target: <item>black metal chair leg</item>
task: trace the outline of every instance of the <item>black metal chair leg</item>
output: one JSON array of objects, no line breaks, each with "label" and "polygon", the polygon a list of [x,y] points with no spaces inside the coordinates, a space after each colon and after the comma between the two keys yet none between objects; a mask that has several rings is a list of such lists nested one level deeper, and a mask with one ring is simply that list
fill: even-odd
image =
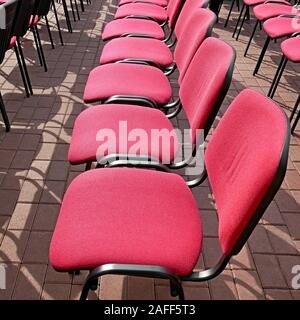
[{"label": "black metal chair leg", "polygon": [[26,63],[23,52],[22,47],[20,41],[20,40],[17,36],[17,45],[20,56],[22,63],[25,75],[28,88],[31,95],[33,95],[33,91],[31,82],[27,68]]},{"label": "black metal chair leg", "polygon": [[9,132],[10,130],[10,125],[7,113],[5,107],[4,103],[1,92],[0,95],[0,109],[3,119],[6,129],[6,132]]},{"label": "black metal chair leg", "polygon": [[239,29],[236,39],[237,40],[238,40],[242,29],[247,15],[249,12],[249,6],[247,6],[243,17],[242,22]]},{"label": "black metal chair leg", "polygon": [[229,12],[225,23],[224,26],[226,28],[228,24],[231,14],[231,12],[232,12],[235,1],[236,0],[232,0],[231,6]]},{"label": "black metal chair leg", "polygon": [[252,32],[252,33],[249,39],[246,49],[244,53],[245,58],[246,57],[252,41],[255,34],[260,21],[258,20],[257,20]]},{"label": "black metal chair leg", "polygon": [[56,3],[52,0],[52,6],[54,13],[55,17],[58,30],[61,44],[63,46],[64,44],[61,30],[59,21],[56,8],[55,4]]},{"label": "black metal chair leg", "polygon": [[36,47],[38,55],[39,61],[40,61],[40,65],[43,66],[43,62],[42,60],[41,53],[38,40],[37,41],[37,37],[36,32],[34,27],[32,27],[32,30],[33,34]]},{"label": "black metal chair leg", "polygon": [[296,118],[293,124],[291,129],[291,133],[293,134],[299,121],[300,117],[300,112],[299,110]]},{"label": "black metal chair leg", "polygon": [[26,96],[29,97],[30,95],[26,80],[26,79],[24,71],[20,57],[19,52],[17,45],[15,45],[14,48],[16,56],[20,71],[22,79],[24,85],[25,93],[26,91]]},{"label": "black metal chair leg", "polygon": [[84,12],[85,12],[85,9],[83,0],[80,0],[81,11]]},{"label": "black metal chair leg", "polygon": [[68,30],[71,34],[73,30],[72,29],[71,21],[70,18],[66,2],[65,0],[62,0],[63,7],[65,15],[67,25],[68,29]]},{"label": "black metal chair leg", "polygon": [[73,2],[74,1],[70,0],[70,4],[73,17],[74,23],[76,20],[75,12],[74,9]]},{"label": "black metal chair leg", "polygon": [[79,21],[80,20],[80,16],[78,7],[77,0],[73,0],[75,1],[75,8],[77,13],[77,17]]},{"label": "black metal chair leg", "polygon": [[239,0],[236,0],[237,8],[239,12],[240,10],[240,5]]},{"label": "black metal chair leg", "polygon": [[[296,112],[300,102],[300,95],[299,95],[297,100],[290,117],[290,122],[292,122],[293,117]],[[293,124],[291,129],[291,133],[293,134],[298,122],[299,122],[300,114],[300,109],[297,114],[297,116]]]},{"label": "black metal chair leg", "polygon": [[233,39],[234,38],[238,27],[242,17],[245,9],[247,7],[245,6],[247,5],[243,4],[242,8],[237,21],[234,31],[232,35]]},{"label": "black metal chair leg", "polygon": [[273,98],[279,83],[286,65],[288,61],[288,59],[283,55],[280,63],[278,67],[275,75],[268,93],[268,97]]},{"label": "black metal chair leg", "polygon": [[49,22],[47,16],[45,16],[46,25],[48,32],[49,37],[52,49],[56,48],[54,46],[54,44],[52,36],[50,27]]},{"label": "black metal chair leg", "polygon": [[36,34],[37,39],[40,49],[41,57],[45,72],[47,72],[48,69],[47,66],[43,50],[40,38],[39,33],[37,26],[34,26],[34,27]]},{"label": "black metal chair leg", "polygon": [[265,42],[264,47],[263,47],[257,63],[254,71],[253,74],[255,76],[259,70],[260,67],[262,62],[267,49],[270,42],[271,38],[268,36]]}]

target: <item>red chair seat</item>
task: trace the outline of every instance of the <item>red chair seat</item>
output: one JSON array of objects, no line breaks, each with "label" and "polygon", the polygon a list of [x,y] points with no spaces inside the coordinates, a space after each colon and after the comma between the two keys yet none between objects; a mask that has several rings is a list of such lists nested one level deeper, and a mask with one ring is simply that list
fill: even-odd
[{"label": "red chair seat", "polygon": [[157,39],[163,40],[165,36],[163,29],[156,22],[142,19],[120,19],[118,20],[114,20],[110,22],[106,25],[102,34],[102,40],[106,41],[113,38],[120,37],[126,34],[136,33],[141,34],[145,34]]},{"label": "red chair seat", "polygon": [[151,17],[160,23],[166,21],[168,17],[167,15],[167,11],[163,8],[160,6],[148,4],[140,3],[131,3],[119,7],[116,12],[115,15],[115,19],[118,19],[127,17],[133,15],[141,15]]},{"label": "red chair seat", "polygon": [[[167,0],[140,0],[141,3],[142,2],[148,2],[164,7],[166,7],[168,4]],[[120,0],[119,5],[119,6],[130,3],[138,2],[139,0]]]},{"label": "red chair seat", "polygon": [[121,38],[117,39],[114,39],[106,44],[103,49],[100,59],[100,64],[105,64],[110,63],[128,58],[141,59],[151,60],[151,61],[155,62],[161,66],[166,67],[171,65],[173,60],[172,53],[165,43],[161,41],[156,39],[142,38]]},{"label": "red chair seat", "polygon": [[294,37],[296,38],[291,38],[286,40],[281,43],[281,49],[283,53],[287,58],[289,60],[293,62],[300,62],[300,37]]},{"label": "red chair seat", "polygon": [[158,104],[163,105],[169,102],[172,96],[172,90],[168,79],[161,70],[154,67],[134,64],[123,63],[121,64],[109,64],[100,66],[95,68],[90,72],[84,92],[84,101],[89,103],[90,102],[102,101],[114,95],[127,95],[142,96],[150,98]]},{"label": "red chair seat", "polygon": [[[243,0],[244,3],[249,6],[255,6],[259,4],[261,4],[267,1],[265,0]],[[278,0],[279,3],[280,2],[284,2],[289,5],[290,3],[287,1],[282,0]],[[272,0],[276,2],[277,2],[276,0]]]},{"label": "red chair seat", "polygon": [[16,36],[12,36],[14,37],[11,37],[9,47],[9,49],[11,49],[15,46],[17,38],[16,40]]},{"label": "red chair seat", "polygon": [[295,12],[295,8],[290,5],[276,4],[269,5],[271,4],[260,4],[262,5],[255,6],[253,10],[253,12],[256,18],[261,21],[266,20],[273,17],[276,17],[282,14],[292,14]]},{"label": "red chair seat", "polygon": [[[178,140],[171,123],[161,111],[154,109],[130,105],[120,105],[112,104],[110,105],[102,105],[91,107],[81,113],[77,118],[75,122],[68,156],[68,160],[73,164],[79,164],[97,160],[97,150],[103,143],[102,139],[95,140],[100,129],[106,129],[113,130],[116,135],[116,145],[111,145],[112,149],[103,151],[100,156],[98,151],[98,160],[108,154],[129,154],[133,150],[132,148],[136,141],[129,141],[125,135],[136,128],[146,131],[148,139],[145,144],[145,149],[140,151],[138,154],[149,155],[167,164],[174,160],[174,156],[178,149]],[[159,130],[164,129],[164,134],[162,141],[156,141],[155,137],[150,135],[153,128]],[[120,121],[126,121],[127,130],[124,136],[119,128]],[[174,133],[174,139],[170,137],[169,133]],[[119,136],[124,140],[121,144],[119,140]]]},{"label": "red chair seat", "polygon": [[63,271],[86,269],[91,269],[101,265],[111,263],[157,265],[167,268],[177,274],[183,276],[191,273],[197,262],[200,253],[202,240],[202,227],[196,201],[184,181],[179,175],[159,172],[150,170],[122,168],[107,168],[88,171],[75,178],[65,194],[50,247],[50,261],[56,270]]},{"label": "red chair seat", "polygon": [[277,17],[269,19],[263,23],[263,28],[269,37],[273,38],[273,39],[282,37],[287,36],[300,31],[300,19],[298,20],[286,17]]}]

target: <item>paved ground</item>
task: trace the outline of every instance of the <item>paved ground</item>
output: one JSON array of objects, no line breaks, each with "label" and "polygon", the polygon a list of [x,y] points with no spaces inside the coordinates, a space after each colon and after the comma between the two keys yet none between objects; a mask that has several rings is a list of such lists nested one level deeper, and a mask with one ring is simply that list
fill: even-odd
[{"label": "paved ground", "polygon": [[[41,23],[41,36],[44,42],[45,53],[49,68],[47,73],[39,66],[31,35],[26,36],[23,42],[35,95],[26,99],[13,51],[7,53],[5,62],[1,65],[0,85],[12,126],[11,133],[5,133],[2,121],[0,126],[0,263],[6,265],[7,275],[7,290],[0,290],[0,299],[78,299],[85,274],[72,278],[68,275],[55,272],[48,263],[48,248],[64,191],[74,177],[84,170],[82,166],[72,166],[66,161],[69,142],[75,117],[83,110],[82,95],[87,76],[91,68],[97,65],[102,45],[100,38],[103,25],[113,17],[116,0],[98,0],[88,7],[81,20],[74,23],[74,34],[67,33],[64,19],[61,15],[66,46],[60,47],[57,31],[52,31],[57,44],[55,50],[51,49],[44,23]],[[186,299],[300,299],[300,291],[291,289],[292,267],[300,263],[300,126],[291,142],[288,172],[284,184],[240,255],[231,260],[225,272],[215,280],[201,284],[185,284]],[[254,78],[252,73],[263,39],[262,33],[257,36],[247,58],[242,57],[251,26],[247,23],[239,42],[232,40],[231,35],[237,16],[236,10],[227,29],[222,28],[228,11],[226,6],[222,10],[219,24],[215,27],[215,35],[230,43],[236,48],[238,55],[233,81],[222,109],[222,113],[235,96],[245,87],[251,87],[267,93],[280,58],[278,44],[272,44],[258,76]],[[97,293],[102,299],[170,299],[168,282],[115,276],[102,278],[101,289]],[[204,253],[199,262],[199,267],[207,267],[213,264],[219,252],[217,237],[217,218],[208,188],[204,186],[195,191],[204,221]],[[299,66],[289,64],[275,98],[289,114],[298,94],[300,85]],[[181,115],[178,125],[183,126],[185,121]],[[92,293],[90,299],[98,298],[96,293]]]}]

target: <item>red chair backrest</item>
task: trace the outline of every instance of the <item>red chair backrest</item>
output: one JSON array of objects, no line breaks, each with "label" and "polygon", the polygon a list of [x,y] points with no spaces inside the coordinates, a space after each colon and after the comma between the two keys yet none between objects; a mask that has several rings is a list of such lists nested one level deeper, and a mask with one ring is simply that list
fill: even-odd
[{"label": "red chair backrest", "polygon": [[179,16],[174,29],[174,32],[177,38],[179,38],[185,28],[185,26],[188,21],[190,17],[197,8],[207,8],[208,4],[208,0],[186,0],[179,14]]},{"label": "red chair backrest", "polygon": [[216,203],[219,220],[219,239],[224,255],[237,254],[246,241],[279,188],[284,177],[287,163],[290,131],[289,124],[283,111],[271,100],[253,90],[246,89],[238,95],[224,115],[208,144],[205,156],[205,162],[209,180]]},{"label": "red chair backrest", "polygon": [[167,7],[168,23],[169,28],[173,30],[173,29],[178,18],[180,12],[184,4],[185,0],[170,0]]},{"label": "red chair backrest", "polygon": [[[186,70],[190,63],[197,50],[205,38],[211,36],[212,30],[217,20],[216,15],[211,11],[207,9],[196,8],[190,15],[183,31],[181,35],[178,40],[174,53],[174,60],[178,68],[179,72],[179,84],[181,83],[186,71]],[[199,0],[192,0],[196,2]]]},{"label": "red chair backrest", "polygon": [[206,136],[221,105],[230,85],[232,77],[235,60],[235,52],[233,48],[223,41],[215,38],[209,37],[203,41],[193,58],[182,81],[179,91],[179,96],[191,128],[191,133],[192,143],[196,144],[197,129],[204,129],[204,135]]}]

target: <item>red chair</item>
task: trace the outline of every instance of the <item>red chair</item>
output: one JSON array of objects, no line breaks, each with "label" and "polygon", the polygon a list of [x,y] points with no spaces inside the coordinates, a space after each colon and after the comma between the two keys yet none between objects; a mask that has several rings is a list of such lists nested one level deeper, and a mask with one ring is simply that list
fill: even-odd
[{"label": "red chair", "polygon": [[253,75],[256,75],[258,72],[271,39],[278,39],[286,36],[290,36],[295,33],[300,32],[300,15],[281,15],[281,16],[269,19],[263,23],[263,29],[267,35],[267,37],[256,65]]},{"label": "red chair", "polygon": [[[174,162],[178,149],[178,139],[171,122],[167,119],[176,115],[181,109],[181,104],[187,116],[191,130],[192,144],[196,147],[197,130],[204,130],[204,135],[207,135],[222,103],[231,82],[235,59],[235,53],[231,46],[220,40],[213,38],[207,38],[202,44],[195,55],[182,81],[179,92],[179,107],[172,113],[166,116],[162,111],[151,108],[143,108],[139,106],[127,105],[100,105],[87,109],[78,116],[75,122],[68,156],[68,160],[73,164],[86,163],[89,170],[92,161],[101,158],[97,152],[98,148],[104,146],[104,141],[97,141],[96,137],[99,130],[105,128],[114,132],[119,136],[119,127],[120,121],[127,121],[128,131],[139,128],[148,133],[149,140],[145,149],[141,151],[141,155],[151,157],[175,168],[179,167]],[[104,157],[113,154],[129,154],[134,142],[116,141],[115,149],[105,151]],[[151,140],[151,129],[166,129],[163,141],[167,145],[163,145],[161,141]],[[105,164],[107,157],[102,159]]]},{"label": "red chair", "polygon": [[[241,30],[247,16],[250,17],[250,9],[255,6],[266,2],[266,0],[241,0],[243,1],[243,5],[238,18],[232,37],[235,37],[235,35],[237,31],[241,21],[242,21],[242,25],[240,29]],[[227,26],[233,7],[235,1],[233,0],[228,14],[227,19],[225,23],[225,27]],[[289,2],[284,0],[271,0],[275,3],[279,2],[280,3],[289,4]]]},{"label": "red chair", "polygon": [[[241,16],[240,14],[241,23],[240,27],[238,29],[239,23],[240,21],[238,20],[235,31],[234,30],[233,36],[234,38],[236,31],[237,33],[236,40],[238,40],[247,16],[250,16],[250,8],[254,6],[253,10],[260,4],[256,4],[257,0],[245,0],[245,4],[247,2],[248,4],[245,11],[243,17],[242,15],[244,6],[242,9]],[[262,3],[266,4],[271,4],[271,6],[265,11],[269,11],[268,13],[264,12],[265,15],[271,15],[269,18],[277,16],[281,14],[288,13],[292,13],[289,11],[286,12],[286,8],[281,12],[277,14],[272,15],[270,14],[271,8],[274,5],[275,8],[278,4],[290,6],[290,2],[283,0],[273,0],[264,2]],[[278,12],[278,6],[276,11]]]},{"label": "red chair", "polygon": [[156,171],[146,169],[146,164],[136,168],[113,168],[114,164],[109,168],[91,170],[76,177],[66,191],[51,242],[49,256],[51,265],[59,272],[68,272],[83,270],[90,270],[81,294],[81,299],[85,300],[90,289],[97,289],[98,279],[105,274],[117,274],[170,279],[171,295],[184,299],[182,284],[186,281],[198,282],[213,279],[224,270],[231,257],[239,253],[278,190],[284,178],[287,165],[290,133],[289,124],[284,113],[273,101],[252,90],[244,90],[234,101],[223,117],[208,144],[205,157],[205,165],[208,178],[218,210],[218,231],[222,254],[217,264],[203,271],[194,271],[202,249],[202,226],[197,204],[184,179],[176,174],[166,172],[164,167],[157,165]]},{"label": "red chair", "polygon": [[136,3],[129,3],[118,7],[114,17],[114,19],[131,18],[139,18],[143,19],[152,20],[162,24],[167,22],[168,18],[167,10],[161,6],[149,3],[145,3],[140,2]]},{"label": "red chair", "polygon": [[174,27],[179,14],[184,4],[184,0],[170,0],[168,6],[166,10],[168,18],[168,26],[170,30],[169,35],[166,36],[164,30],[158,23],[154,21],[149,18],[148,20],[135,18],[120,19],[114,20],[108,23],[105,27],[102,34],[102,40],[106,41],[107,40],[118,37],[131,35],[132,36],[136,36],[149,37],[167,41],[171,39],[172,31]]},{"label": "red chair", "polygon": [[147,0],[149,1],[145,0],[120,0],[119,2],[119,6],[126,4],[133,3],[150,3],[164,7],[167,7],[168,3],[168,1],[166,0]]},{"label": "red chair", "polygon": [[[255,17],[257,20],[254,26],[252,33],[250,37],[245,51],[244,56],[246,56],[250,46],[253,38],[257,29],[258,25],[267,20],[274,17],[284,14],[293,14],[297,11],[296,7],[292,6],[291,4],[287,5],[288,4],[273,3],[272,1],[268,1],[264,4],[258,5],[253,8],[253,13]],[[243,26],[241,26],[240,31],[242,27]],[[299,13],[300,15],[300,10]]]},{"label": "red chair", "polygon": [[[153,66],[149,66],[147,62],[129,61],[124,60],[119,63],[111,63],[94,68],[90,73],[85,87],[83,99],[87,103],[101,102],[104,103],[132,103],[155,107],[169,108],[168,104],[172,97],[172,89],[169,81],[165,74],[159,69]],[[202,21],[194,18],[191,23],[197,28],[192,32],[186,28],[187,32],[186,37],[182,37],[180,42],[176,47],[174,58],[180,74],[179,79],[180,83],[189,64],[198,47],[210,31],[215,19],[213,14],[207,13],[208,19]]]},{"label": "red chair", "polygon": [[[172,65],[173,61],[173,54],[169,47],[163,42],[157,39],[128,37],[130,38],[117,38],[110,41],[104,46],[100,59],[100,65],[124,60],[131,61],[137,60],[137,62],[143,61],[149,64],[160,68],[170,74],[176,69],[176,64]],[[190,42],[194,40],[198,42],[198,38],[202,39],[204,37],[196,31],[202,31],[210,37],[214,23],[216,22],[216,17],[214,13],[207,9],[201,9],[204,0],[189,0],[183,8],[175,27],[174,33],[179,42],[186,41]],[[175,47],[174,59],[177,60],[178,51]],[[185,44],[180,43],[178,48],[184,48]],[[189,30],[185,30],[185,25],[189,23]],[[190,23],[189,22],[192,17],[193,21],[194,22]]]},{"label": "red chair", "polygon": [[[295,63],[300,63],[300,34],[286,40],[281,43],[281,48],[283,55],[281,61],[279,65],[268,94],[269,97],[273,98],[281,78],[285,68],[288,61]],[[299,103],[299,96],[294,107],[290,116],[290,122],[292,122],[294,116],[297,110]],[[299,112],[292,126],[291,132],[293,133],[299,120]]]}]

